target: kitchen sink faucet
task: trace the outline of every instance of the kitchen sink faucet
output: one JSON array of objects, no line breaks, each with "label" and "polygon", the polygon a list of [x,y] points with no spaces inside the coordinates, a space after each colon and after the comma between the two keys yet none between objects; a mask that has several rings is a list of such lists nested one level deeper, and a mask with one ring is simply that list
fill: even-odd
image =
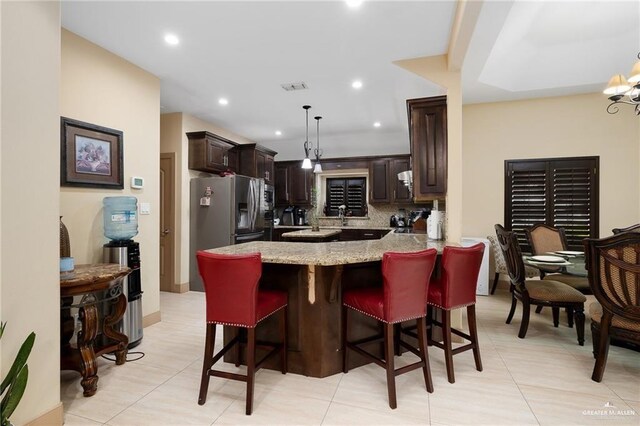
[{"label": "kitchen sink faucet", "polygon": [[345,213],[346,207],[345,205],[341,205],[338,209],[338,216],[341,220],[341,226],[345,226],[347,225],[347,221]]}]

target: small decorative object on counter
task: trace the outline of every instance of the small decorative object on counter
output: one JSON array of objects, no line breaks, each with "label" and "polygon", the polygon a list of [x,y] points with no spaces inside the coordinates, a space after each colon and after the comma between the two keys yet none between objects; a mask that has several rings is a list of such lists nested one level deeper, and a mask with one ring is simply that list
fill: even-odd
[{"label": "small decorative object on counter", "polygon": [[311,190],[311,209],[308,216],[309,222],[311,226],[311,230],[314,232],[319,232],[320,228],[319,227],[319,220],[317,212],[317,202],[318,192],[315,186]]},{"label": "small decorative object on counter", "polygon": [[66,257],[70,257],[70,243],[68,230],[65,225],[62,221],[62,216],[60,216],[60,242],[59,240],[60,248],[60,258]]}]

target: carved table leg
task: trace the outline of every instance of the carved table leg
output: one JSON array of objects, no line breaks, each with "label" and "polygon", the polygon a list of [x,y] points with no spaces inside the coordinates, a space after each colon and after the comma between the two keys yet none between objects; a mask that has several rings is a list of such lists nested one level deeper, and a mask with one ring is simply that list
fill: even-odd
[{"label": "carved table leg", "polygon": [[103,332],[105,336],[117,342],[117,348],[115,351],[116,361],[116,365],[121,365],[125,363],[128,350],[127,349],[129,341],[127,336],[124,334],[114,330],[113,326],[118,323],[124,314],[127,306],[127,300],[125,295],[121,294],[118,298],[114,299],[111,305],[111,313],[104,318],[103,327]]},{"label": "carved table leg", "polygon": [[87,397],[94,395],[97,389],[98,376],[97,375],[97,366],[93,344],[96,337],[98,329],[97,324],[97,310],[95,305],[88,305],[79,309],[79,317],[82,323],[82,330],[78,332],[77,341],[77,345],[80,356],[80,371],[83,377],[81,384],[84,390],[83,395]]}]

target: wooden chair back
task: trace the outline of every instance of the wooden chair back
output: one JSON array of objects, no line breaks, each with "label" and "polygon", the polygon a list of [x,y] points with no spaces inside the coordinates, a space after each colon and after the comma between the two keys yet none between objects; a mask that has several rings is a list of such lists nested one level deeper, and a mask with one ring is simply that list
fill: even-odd
[{"label": "wooden chair back", "polygon": [[615,234],[613,235],[625,232],[640,232],[640,223],[638,224],[632,225],[628,227],[624,228],[616,228],[612,229],[612,233]]},{"label": "wooden chair back", "polygon": [[556,228],[545,224],[537,224],[525,230],[533,255],[548,253],[549,252],[567,250],[567,242],[564,229],[560,227]]},{"label": "wooden chair back", "polygon": [[617,316],[633,321],[640,322],[640,232],[627,232],[601,239],[586,239],[584,242],[590,286],[596,298],[603,308]]},{"label": "wooden chair back", "polygon": [[520,247],[515,233],[507,230],[499,224],[495,224],[497,240],[505,260],[508,274],[513,285],[524,284],[525,278],[525,268]]}]

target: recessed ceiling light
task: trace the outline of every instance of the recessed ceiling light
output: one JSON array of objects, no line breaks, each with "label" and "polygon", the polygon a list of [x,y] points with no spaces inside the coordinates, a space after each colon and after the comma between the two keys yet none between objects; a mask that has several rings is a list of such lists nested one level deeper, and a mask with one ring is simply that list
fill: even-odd
[{"label": "recessed ceiling light", "polygon": [[222,105],[228,105],[228,100],[225,98],[220,98],[218,101],[219,104]]},{"label": "recessed ceiling light", "polygon": [[282,132],[278,130],[276,130],[275,133],[276,136],[281,136],[282,134]]},{"label": "recessed ceiling light", "polygon": [[356,80],[352,82],[352,87],[355,89],[359,89],[363,87],[362,81],[358,80]]},{"label": "recessed ceiling light", "polygon": [[170,45],[174,46],[179,44],[179,40],[177,36],[173,34],[166,34],[164,38],[165,42]]},{"label": "recessed ceiling light", "polygon": [[348,7],[353,9],[357,8],[361,6],[363,2],[363,0],[345,0],[346,3]]},{"label": "recessed ceiling light", "polygon": [[381,123],[379,122],[374,122],[373,126],[377,128],[381,127]]}]

